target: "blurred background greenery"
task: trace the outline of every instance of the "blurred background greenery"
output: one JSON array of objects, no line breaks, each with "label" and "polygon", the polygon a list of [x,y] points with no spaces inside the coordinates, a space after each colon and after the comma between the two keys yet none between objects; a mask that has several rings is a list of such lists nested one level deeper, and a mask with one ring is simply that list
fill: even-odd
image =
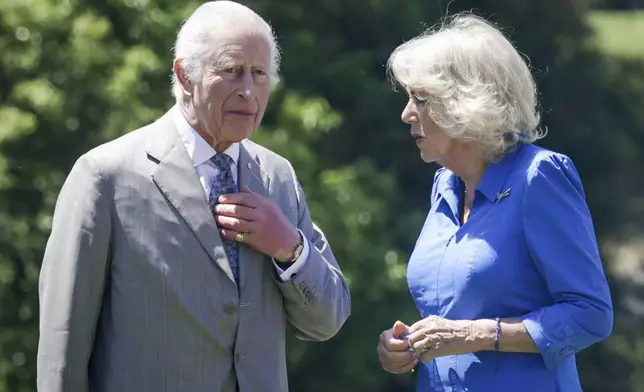
[{"label": "blurred background greenery", "polygon": [[[273,94],[263,126],[252,138],[291,159],[304,186],[314,219],[325,231],[352,286],[353,316],[335,339],[321,344],[289,340],[289,372],[292,391],[413,391],[414,375],[394,376],[381,371],[375,352],[378,335],[397,319],[413,323],[418,317],[405,283],[406,260],[426,214],[434,166],[422,164],[407,128],[399,119],[406,98],[386,81],[384,64],[391,49],[449,13],[470,9],[499,24],[529,59],[539,85],[543,123],[550,132],[540,144],[572,156],[583,179],[611,286],[617,313],[613,336],[577,356],[585,391],[644,391],[644,111],[644,11],[643,0],[456,0],[448,1],[396,0],[244,0],[274,26],[283,50],[282,82]],[[86,150],[156,119],[173,104],[170,92],[171,47],[181,22],[201,2],[160,0],[0,0],[0,392],[35,392],[35,356],[38,334],[37,278],[57,194],[73,162]]]}]

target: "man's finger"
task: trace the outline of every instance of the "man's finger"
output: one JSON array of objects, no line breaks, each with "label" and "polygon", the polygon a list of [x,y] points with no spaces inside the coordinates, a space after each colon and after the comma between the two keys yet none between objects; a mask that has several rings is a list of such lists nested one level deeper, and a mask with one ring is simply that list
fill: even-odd
[{"label": "man's finger", "polygon": [[233,241],[237,233],[236,231],[223,228],[219,228],[219,233],[222,238],[223,239],[229,241]]},{"label": "man's finger", "polygon": [[217,215],[216,218],[216,222],[219,227],[235,231],[236,232],[248,233],[252,233],[255,226],[253,222],[245,220],[232,217]]},{"label": "man's finger", "polygon": [[234,204],[241,205],[253,208],[256,208],[260,203],[258,195],[254,193],[242,192],[237,192],[239,193],[226,194],[219,196],[218,202],[222,204]]},{"label": "man's finger", "polygon": [[[235,238],[238,233],[237,231],[224,228],[219,228],[219,233],[223,240],[231,241],[235,241]],[[244,244],[249,244],[247,245],[252,246],[253,238],[253,234],[251,233],[244,233]]]},{"label": "man's finger", "polygon": [[257,220],[255,209],[246,206],[234,204],[217,204],[215,208],[215,214],[228,217],[232,217],[248,221],[253,221]]}]

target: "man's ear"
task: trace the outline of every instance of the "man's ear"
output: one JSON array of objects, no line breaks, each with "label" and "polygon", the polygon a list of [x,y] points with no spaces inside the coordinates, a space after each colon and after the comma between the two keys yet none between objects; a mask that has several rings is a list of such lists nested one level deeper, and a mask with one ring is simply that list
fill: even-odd
[{"label": "man's ear", "polygon": [[185,71],[181,63],[181,59],[174,59],[173,64],[173,71],[184,94],[190,96],[193,94],[193,85],[188,75]]}]

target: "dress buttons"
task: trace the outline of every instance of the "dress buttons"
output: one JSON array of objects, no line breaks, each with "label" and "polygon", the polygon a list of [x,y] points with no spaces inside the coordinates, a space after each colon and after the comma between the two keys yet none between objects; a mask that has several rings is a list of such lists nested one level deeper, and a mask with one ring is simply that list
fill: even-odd
[{"label": "dress buttons", "polygon": [[224,305],[224,312],[227,314],[232,314],[236,312],[237,308],[236,304],[232,303],[229,303]]}]

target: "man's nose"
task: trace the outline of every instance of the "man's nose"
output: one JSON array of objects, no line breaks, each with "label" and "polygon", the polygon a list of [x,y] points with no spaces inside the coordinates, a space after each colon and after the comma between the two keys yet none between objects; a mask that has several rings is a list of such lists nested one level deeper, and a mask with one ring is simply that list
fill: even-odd
[{"label": "man's nose", "polygon": [[253,78],[252,72],[248,69],[244,69],[241,76],[239,90],[238,88],[238,93],[240,97],[249,98],[253,98],[255,91],[255,84]]}]

